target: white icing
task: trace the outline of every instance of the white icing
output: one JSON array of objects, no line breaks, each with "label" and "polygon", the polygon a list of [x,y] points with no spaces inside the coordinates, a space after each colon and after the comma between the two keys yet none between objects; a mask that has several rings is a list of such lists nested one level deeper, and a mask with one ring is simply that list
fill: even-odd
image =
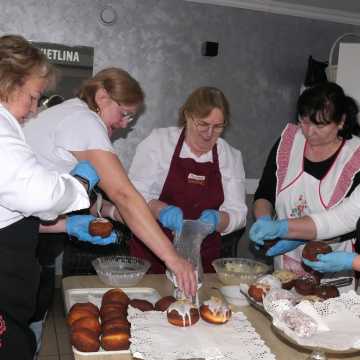
[{"label": "white icing", "polygon": [[105,218],[97,218],[92,221],[94,222],[98,222],[102,223],[109,222],[109,220]]},{"label": "white icing", "polygon": [[191,318],[190,313],[191,309],[196,308],[192,303],[187,300],[178,300],[170,305],[167,311],[169,313],[173,310],[177,311],[177,312],[182,319],[183,323],[183,326],[185,326],[186,320],[187,317],[189,320],[189,324],[192,325],[191,322]]},{"label": "white icing", "polygon": [[229,306],[220,299],[216,297],[211,297],[211,298],[203,303],[204,305],[208,306],[208,307],[210,311],[218,316],[221,316],[224,321],[228,318],[230,314],[229,313],[230,311]]}]

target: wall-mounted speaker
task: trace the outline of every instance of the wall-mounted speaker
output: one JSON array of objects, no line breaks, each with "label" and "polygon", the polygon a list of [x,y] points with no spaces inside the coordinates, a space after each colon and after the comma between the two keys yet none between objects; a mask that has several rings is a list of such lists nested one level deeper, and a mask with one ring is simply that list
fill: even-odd
[{"label": "wall-mounted speaker", "polygon": [[218,49],[219,45],[218,42],[213,42],[207,41],[202,43],[201,52],[201,53],[203,56],[214,57],[218,55]]}]

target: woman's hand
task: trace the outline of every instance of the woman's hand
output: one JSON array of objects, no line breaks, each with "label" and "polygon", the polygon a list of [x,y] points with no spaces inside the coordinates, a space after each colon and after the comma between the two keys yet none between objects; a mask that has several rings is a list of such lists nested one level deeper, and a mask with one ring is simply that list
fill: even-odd
[{"label": "woman's hand", "polygon": [[175,274],[178,287],[184,292],[187,297],[195,296],[197,289],[197,283],[195,271],[193,265],[182,257],[177,254],[169,260],[165,261],[166,266]]},{"label": "woman's hand", "polygon": [[207,209],[203,211],[202,211],[201,215],[199,219],[201,221],[207,224],[213,225],[212,226],[211,233],[215,231],[216,231],[218,225],[220,221],[220,215],[219,211],[211,209]]},{"label": "woman's hand", "polygon": [[72,215],[67,217],[66,222],[66,232],[70,235],[74,236],[78,238],[78,240],[85,241],[98,245],[107,245],[115,242],[117,238],[116,234],[114,231],[107,237],[96,236],[92,236],[89,232],[89,225],[91,221],[95,219],[95,217],[91,215]]},{"label": "woman's hand", "polygon": [[279,237],[283,237],[287,234],[288,230],[288,220],[282,220],[270,221],[267,219],[263,219],[259,218],[251,227],[249,233],[250,239],[258,245],[264,245],[264,241],[274,239]]},{"label": "woman's hand", "polygon": [[303,261],[306,265],[319,272],[336,272],[349,270],[353,270],[353,261],[358,255],[357,253],[351,252],[337,251],[339,252],[333,252],[326,254],[321,254],[317,256],[317,261],[310,261],[303,258]]},{"label": "woman's hand", "polygon": [[183,224],[183,214],[182,210],[178,207],[171,205],[169,205],[162,208],[159,213],[159,220],[162,225],[167,228],[171,230],[176,232],[176,234],[177,234],[181,233]]},{"label": "woman's hand", "polygon": [[277,256],[288,252],[291,251],[304,244],[306,242],[303,240],[288,240],[284,239],[279,241],[274,245],[266,252],[266,256]]}]

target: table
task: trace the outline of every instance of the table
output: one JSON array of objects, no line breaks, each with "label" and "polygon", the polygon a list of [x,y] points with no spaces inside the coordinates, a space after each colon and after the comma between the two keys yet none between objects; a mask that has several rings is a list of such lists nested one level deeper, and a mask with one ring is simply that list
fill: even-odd
[{"label": "table", "polygon": [[[276,360],[305,360],[311,353],[286,342],[281,339],[272,331],[270,320],[264,315],[257,310],[250,306],[238,307],[232,306],[234,311],[242,311],[271,350],[276,356]],[[63,279],[62,282],[63,292],[69,289],[90,288],[110,288],[99,280],[98,276],[71,276]],[[138,287],[148,287],[156,289],[161,296],[170,295],[172,292],[172,285],[164,275],[145,275],[141,282],[136,285]],[[224,285],[218,279],[216,274],[204,274],[204,280],[202,288],[199,291],[199,298],[200,302],[207,299],[212,295],[219,296],[219,291],[215,289]],[[113,356],[109,355],[100,355],[95,357],[91,357],[91,360],[129,360],[133,359],[131,355],[125,354]],[[360,360],[360,352],[355,355],[328,355],[328,359]]]}]

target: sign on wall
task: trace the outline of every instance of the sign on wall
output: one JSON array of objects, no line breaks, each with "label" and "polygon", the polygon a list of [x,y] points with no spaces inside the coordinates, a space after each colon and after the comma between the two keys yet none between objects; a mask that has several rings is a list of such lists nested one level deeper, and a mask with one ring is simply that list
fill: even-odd
[{"label": "sign on wall", "polygon": [[65,99],[68,99],[75,96],[82,82],[92,76],[93,72],[93,68],[94,48],[85,46],[76,46],[72,47],[60,44],[41,42],[33,42],[34,46],[38,47],[47,57],[50,63],[54,64],[59,71],[60,75],[55,89],[49,91],[48,96],[55,94],[60,95]]}]

